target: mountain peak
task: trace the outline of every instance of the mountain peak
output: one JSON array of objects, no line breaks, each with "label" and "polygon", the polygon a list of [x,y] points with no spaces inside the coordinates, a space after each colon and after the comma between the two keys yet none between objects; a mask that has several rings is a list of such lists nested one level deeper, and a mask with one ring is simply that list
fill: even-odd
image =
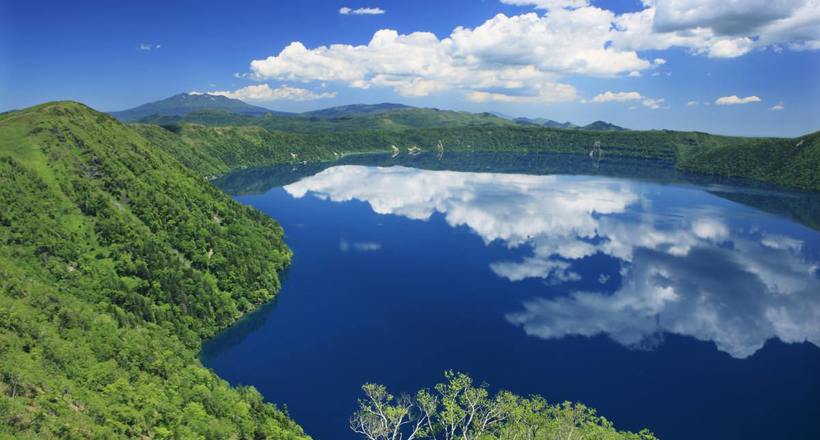
[{"label": "mountain peak", "polygon": [[598,120],[580,128],[584,130],[601,131],[626,131],[627,129],[605,121]]},{"label": "mountain peak", "polygon": [[224,110],[232,113],[244,115],[261,115],[275,112],[265,108],[248,104],[240,100],[218,95],[191,91],[191,92],[180,93],[158,101],[147,103],[131,109],[111,113],[111,115],[124,122],[133,122],[152,115],[171,116],[183,116],[195,111],[204,110]]}]

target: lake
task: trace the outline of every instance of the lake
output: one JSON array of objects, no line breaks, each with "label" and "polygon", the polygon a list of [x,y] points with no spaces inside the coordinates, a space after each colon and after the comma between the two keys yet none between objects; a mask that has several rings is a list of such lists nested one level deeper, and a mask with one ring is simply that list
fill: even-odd
[{"label": "lake", "polygon": [[379,382],[395,393],[413,392],[442,380],[445,369],[464,371],[480,382],[522,394],[541,394],[551,401],[577,400],[593,407],[622,429],[651,428],[661,439],[820,439],[820,232],[820,200],[817,195],[679,174],[667,164],[608,160],[596,161],[581,156],[492,154],[424,155],[415,157],[357,156],[332,164],[287,165],[234,173],[215,182],[242,203],[253,206],[281,222],[294,255],[278,298],[207,343],[201,354],[204,363],[232,384],[254,385],[268,400],[281,406],[316,439],[355,439],[347,424],[364,382]]}]

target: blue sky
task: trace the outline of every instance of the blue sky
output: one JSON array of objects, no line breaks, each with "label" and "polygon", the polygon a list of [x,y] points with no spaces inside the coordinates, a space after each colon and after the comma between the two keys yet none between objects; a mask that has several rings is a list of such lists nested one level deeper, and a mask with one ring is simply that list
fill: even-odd
[{"label": "blue sky", "polygon": [[104,111],[124,109],[186,91],[219,92],[273,109],[299,111],[351,103],[400,102],[412,105],[547,118],[584,124],[601,119],[632,128],[693,129],[718,133],[756,135],[798,135],[820,129],[820,3],[816,0],[745,0],[739,3],[722,0],[579,0],[335,1],[149,2],[0,0],[0,111],[52,100],[73,99]]}]

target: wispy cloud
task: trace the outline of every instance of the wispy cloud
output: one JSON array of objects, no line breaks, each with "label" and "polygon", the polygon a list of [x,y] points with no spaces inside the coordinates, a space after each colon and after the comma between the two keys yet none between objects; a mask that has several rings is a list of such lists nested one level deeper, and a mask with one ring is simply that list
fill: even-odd
[{"label": "wispy cloud", "polygon": [[162,48],[161,44],[143,43],[141,43],[138,47],[139,50],[146,51],[156,50]]},{"label": "wispy cloud", "polygon": [[366,7],[358,8],[354,9],[349,7],[341,7],[339,10],[339,14],[344,15],[381,15],[386,13],[386,10],[376,7]]},{"label": "wispy cloud", "polygon": [[716,105],[736,105],[754,103],[763,101],[757,96],[740,97],[733,95],[729,96],[720,97],[714,101]]},{"label": "wispy cloud", "polygon": [[499,0],[504,4],[519,6],[531,6],[537,9],[542,9],[549,10],[563,8],[581,8],[589,5],[589,0]]},{"label": "wispy cloud", "polygon": [[662,108],[665,104],[665,99],[663,98],[653,99],[655,98],[644,98],[641,103],[646,107],[654,110],[657,109]]},{"label": "wispy cloud", "polygon": [[615,92],[607,91],[597,95],[591,101],[596,103],[611,102],[620,102],[636,100],[640,100],[643,96],[637,92]]},{"label": "wispy cloud", "polygon": [[781,111],[785,109],[783,102],[780,102],[771,107],[769,107],[769,110],[774,111]]},{"label": "wispy cloud", "polygon": [[545,84],[535,85],[533,90],[522,94],[504,93],[481,91],[474,91],[466,94],[467,99],[474,102],[496,102],[519,103],[543,103],[573,101],[576,97],[576,89],[571,85],[556,83],[547,83]]},{"label": "wispy cloud", "polygon": [[219,95],[241,100],[246,101],[275,101],[279,100],[300,101],[304,101],[335,98],[337,92],[324,92],[318,93],[307,89],[294,87],[283,85],[276,88],[272,88],[267,84],[260,84],[245,87],[232,91],[213,91],[208,93],[212,95]]},{"label": "wispy cloud", "polygon": [[[607,91],[597,95],[589,102],[596,103],[617,102],[640,101],[643,106],[652,109],[660,109],[665,103],[665,99],[661,98],[653,98],[644,96],[638,92],[615,92]],[[634,109],[632,106],[630,109]]]},{"label": "wispy cloud", "polygon": [[364,252],[368,252],[377,251],[381,249],[382,245],[376,242],[350,242],[343,238],[340,242],[339,247],[340,251],[345,252],[351,251]]},{"label": "wispy cloud", "polygon": [[510,17],[499,14],[476,27],[456,27],[449,36],[440,38],[431,32],[415,32],[403,34],[391,29],[382,29],[374,33],[369,42],[363,45],[333,44],[310,48],[297,41],[291,43],[276,55],[252,61],[250,67],[252,77],[262,80],[305,81],[338,81],[356,89],[391,88],[401,95],[415,97],[457,91],[474,101],[521,102],[562,102],[576,100],[574,86],[559,81],[561,76],[573,74],[599,76],[624,74],[650,68],[653,61],[641,59],[636,52],[625,52],[607,46],[611,24],[611,12],[588,7],[587,11],[560,9],[547,15],[525,14]]}]

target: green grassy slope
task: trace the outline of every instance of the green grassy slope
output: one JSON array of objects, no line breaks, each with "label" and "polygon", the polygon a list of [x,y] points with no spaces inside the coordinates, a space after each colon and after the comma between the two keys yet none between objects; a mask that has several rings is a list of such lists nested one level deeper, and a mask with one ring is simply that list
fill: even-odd
[{"label": "green grassy slope", "polygon": [[260,303],[269,300],[279,288],[277,272],[290,261],[290,252],[282,241],[282,230],[274,221],[252,209],[240,206],[132,130],[109,117],[76,103],[59,102],[0,116],[0,257],[0,438],[305,438],[300,428],[252,389],[233,389],[200,364],[195,356],[201,340],[227,326]]}]

